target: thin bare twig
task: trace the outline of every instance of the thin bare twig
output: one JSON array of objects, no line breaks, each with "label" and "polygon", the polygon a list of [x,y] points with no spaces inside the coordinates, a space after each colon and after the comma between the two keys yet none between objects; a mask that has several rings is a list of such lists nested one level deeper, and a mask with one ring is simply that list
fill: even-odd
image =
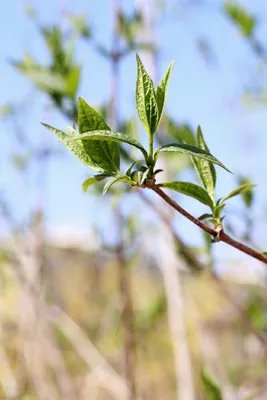
[{"label": "thin bare twig", "polygon": [[147,197],[140,191],[139,194],[142,199],[148,204],[150,208],[154,210],[159,217],[164,221],[171,234],[176,242],[183,251],[186,256],[195,266],[197,270],[201,271],[205,271],[216,284],[221,293],[231,304],[235,309],[240,316],[245,326],[248,331],[255,335],[261,343],[264,348],[265,355],[267,355],[267,342],[265,336],[263,335],[254,327],[244,309],[236,300],[232,295],[223,281],[216,275],[214,271],[206,268],[191,250],[183,241],[177,233],[174,228],[167,214],[163,211],[161,207],[157,206],[152,200]]},{"label": "thin bare twig", "polygon": [[231,246],[248,255],[266,264],[267,264],[267,257],[263,254],[251,248],[246,245],[239,242],[232,238],[222,230],[218,231],[208,226],[198,219],[196,218],[179,205],[177,202],[172,199],[157,185],[154,183],[148,182],[143,186],[152,189],[156,193],[167,203],[174,209],[203,230],[213,236],[215,241],[218,242],[220,241],[226,243]]}]

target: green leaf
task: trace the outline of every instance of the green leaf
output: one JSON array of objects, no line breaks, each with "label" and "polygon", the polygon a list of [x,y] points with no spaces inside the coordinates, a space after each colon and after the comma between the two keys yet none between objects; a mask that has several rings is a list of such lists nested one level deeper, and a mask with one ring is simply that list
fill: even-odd
[{"label": "green leaf", "polygon": [[94,131],[87,133],[85,133],[75,137],[68,139],[68,143],[70,141],[75,141],[79,140],[86,141],[100,141],[119,142],[123,142],[131,145],[139,149],[143,154],[146,160],[147,160],[148,155],[146,151],[143,147],[138,141],[131,137],[127,135],[122,133],[105,130],[96,130],[98,131]]},{"label": "green leaf", "polygon": [[198,218],[200,221],[208,219],[213,217],[213,215],[208,213],[205,213],[203,214],[199,217]]},{"label": "green leaf", "polygon": [[222,394],[220,389],[214,379],[211,375],[211,374],[204,370],[201,374],[201,377],[204,389],[206,395],[205,400],[223,400]]},{"label": "green leaf", "polygon": [[267,256],[267,252],[263,252],[261,253],[265,256]]},{"label": "green leaf", "polygon": [[213,207],[213,203],[206,190],[199,186],[190,182],[172,181],[174,182],[167,182],[159,184],[160,187],[164,187],[181,193],[194,198],[206,205],[212,208]]},{"label": "green leaf", "polygon": [[12,115],[14,110],[13,106],[6,104],[2,104],[4,105],[0,105],[0,117],[8,117]]},{"label": "green leaf", "polygon": [[63,77],[57,72],[51,72],[46,68],[38,65],[34,65],[30,66],[25,63],[23,63],[12,61],[12,65],[18,70],[22,73],[35,85],[40,89],[46,92],[51,93],[58,92],[64,94],[66,90],[66,83]]},{"label": "green leaf", "polygon": [[191,145],[196,145],[196,142],[195,135],[192,128],[187,124],[180,124],[178,123],[169,116],[164,115],[166,116],[162,117],[164,118],[164,122],[166,125],[166,129],[167,133],[178,141],[182,143],[185,143]]},{"label": "green leaf", "polygon": [[[242,198],[246,206],[246,207],[250,208],[252,205],[254,198],[254,193],[252,189],[250,190],[249,190],[244,193],[242,193]],[[250,180],[246,177],[239,177],[238,181],[239,185],[241,185],[251,183]]]},{"label": "green leaf", "polygon": [[231,198],[238,195],[243,194],[248,191],[249,191],[254,187],[257,185],[253,184],[243,184],[237,188],[221,199],[219,200],[219,204],[221,204],[223,203],[230,198]]},{"label": "green leaf", "polygon": [[144,67],[138,55],[136,55],[137,63],[137,69],[136,96],[136,105],[138,113],[140,120],[148,134],[150,136],[154,134],[157,128],[159,116],[158,107],[154,88],[153,83],[150,77]]},{"label": "green leaf", "polygon": [[44,123],[42,123],[42,125],[50,130],[55,133],[62,143],[66,146],[69,151],[73,154],[82,162],[87,166],[93,169],[98,172],[104,172],[104,170],[95,163],[92,159],[86,152],[82,144],[83,143],[78,141],[76,142],[70,142],[68,139],[72,138],[64,132]]},{"label": "green leaf", "polygon": [[[212,199],[214,200],[214,191],[216,183],[216,173],[215,168],[213,163],[204,159],[197,159],[193,158],[193,161],[202,182],[207,191]],[[198,126],[197,131],[197,143],[198,147],[205,151],[209,153],[209,150],[207,145],[205,142],[200,126]]]},{"label": "green leaf", "polygon": [[93,185],[94,184],[107,178],[109,176],[105,175],[101,174],[102,175],[98,175],[87,178],[83,183],[83,191],[86,192],[89,186]]},{"label": "green leaf", "polygon": [[80,77],[80,73],[81,69],[80,66],[75,66],[77,67],[73,67],[70,72],[66,79],[66,93],[72,98],[74,98],[76,93],[78,89]]},{"label": "green leaf", "polygon": [[215,218],[220,218],[222,210],[224,209],[225,205],[226,204],[221,204],[217,206],[216,206],[213,211],[213,214]]},{"label": "green leaf", "polygon": [[224,3],[224,9],[225,11],[227,16],[236,24],[242,33],[245,37],[251,37],[253,34],[255,29],[256,23],[256,18],[247,12],[245,8],[240,4],[238,4],[232,1],[228,1]]},{"label": "green leaf", "polygon": [[126,175],[130,177],[132,172],[132,168],[136,165],[145,161],[142,159],[138,160],[137,160],[133,162],[127,170],[126,173]]},{"label": "green leaf", "polygon": [[172,60],[165,74],[155,90],[156,98],[158,109],[158,117],[157,126],[158,126],[161,120],[162,115],[166,99],[168,87],[169,80],[173,69],[174,63]]},{"label": "green leaf", "polygon": [[105,185],[103,189],[103,190],[102,194],[105,195],[109,189],[114,183],[118,182],[122,182],[133,183],[130,178],[129,178],[125,176],[119,175],[120,176],[116,176],[108,181]]},{"label": "green leaf", "polygon": [[[94,161],[97,164],[107,171],[113,171],[115,172],[119,170],[120,164],[119,147],[117,143],[106,143],[102,141],[96,140],[97,138],[91,142],[81,142],[87,153]],[[85,133],[101,130],[109,131],[110,129],[100,115],[92,108],[81,98],[79,98],[78,103],[78,124],[80,136]]]},{"label": "green leaf", "polygon": [[218,165],[227,171],[231,173],[231,171],[225,167],[222,163],[211,154],[208,152],[197,147],[185,144],[172,143],[172,144],[165,145],[158,149],[155,154],[155,158],[157,158],[159,152],[177,152],[200,158],[214,163]]}]

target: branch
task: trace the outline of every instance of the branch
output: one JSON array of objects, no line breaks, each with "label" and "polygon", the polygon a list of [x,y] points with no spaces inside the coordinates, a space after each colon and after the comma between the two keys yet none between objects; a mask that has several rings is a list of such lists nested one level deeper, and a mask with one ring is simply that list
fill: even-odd
[{"label": "branch", "polygon": [[161,188],[154,183],[146,182],[144,186],[151,189],[156,193],[167,203],[173,208],[193,223],[212,236],[213,236],[215,241],[217,242],[221,241],[256,259],[263,262],[263,263],[267,264],[267,257],[263,254],[237,241],[232,238],[222,230],[218,232],[218,231],[208,226],[198,219],[196,218],[179,205],[178,203],[169,197],[165,192],[161,190]]},{"label": "branch", "polygon": [[263,335],[254,327],[245,311],[242,307],[236,300],[226,285],[224,281],[220,279],[216,273],[212,269],[207,269],[203,263],[195,255],[193,251],[187,246],[176,232],[170,219],[166,213],[152,201],[147,197],[146,198],[140,190],[139,194],[142,199],[148,204],[150,208],[154,210],[157,215],[164,221],[171,234],[173,238],[179,245],[182,249],[184,254],[193,262],[195,266],[198,271],[204,271],[215,282],[217,286],[224,298],[228,300],[235,309],[239,315],[247,330],[256,336],[263,346],[265,355],[267,356],[267,343],[264,335]]}]

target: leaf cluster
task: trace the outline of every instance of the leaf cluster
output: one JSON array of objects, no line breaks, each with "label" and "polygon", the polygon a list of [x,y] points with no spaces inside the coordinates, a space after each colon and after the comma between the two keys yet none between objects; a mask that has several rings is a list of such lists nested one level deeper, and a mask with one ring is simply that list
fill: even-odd
[{"label": "leaf cluster", "polygon": [[[87,178],[83,184],[83,188],[85,191],[93,184],[109,178],[103,189],[104,195],[112,185],[119,182],[125,182],[132,186],[139,186],[144,187],[149,183],[155,183],[157,174],[163,170],[157,168],[157,160],[162,153],[177,153],[189,156],[200,179],[202,186],[189,182],[176,181],[159,183],[159,186],[164,187],[194,198],[210,208],[210,213],[203,214],[199,219],[206,220],[214,225],[216,229],[220,229],[222,221],[221,214],[228,199],[240,194],[248,194],[254,186],[250,183],[244,183],[224,197],[215,201],[215,189],[217,180],[215,164],[230,172],[218,159],[211,154],[200,127],[197,128],[196,138],[192,133],[189,128],[181,130],[177,141],[160,147],[154,151],[154,136],[160,124],[167,95],[168,86],[173,67],[173,62],[171,62],[159,84],[155,87],[139,56],[137,56],[136,108],[141,122],[148,136],[148,149],[144,148],[142,144],[135,138],[125,133],[112,131],[101,116],[80,97],[78,101],[78,131],[68,126],[68,134],[62,131],[45,124],[44,125],[55,133],[69,151],[88,167],[94,170],[99,174]],[[120,170],[120,146],[123,142],[135,148],[140,152],[142,157],[135,160],[127,168],[125,173]],[[175,127],[173,122],[169,120],[167,127],[172,131]]]}]

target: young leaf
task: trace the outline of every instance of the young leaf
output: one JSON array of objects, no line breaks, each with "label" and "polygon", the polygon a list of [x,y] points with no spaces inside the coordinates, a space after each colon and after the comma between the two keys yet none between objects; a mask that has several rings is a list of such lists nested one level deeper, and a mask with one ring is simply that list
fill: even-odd
[{"label": "young leaf", "polygon": [[[249,190],[244,193],[242,193],[242,198],[246,206],[246,207],[250,208],[252,205],[254,198],[254,193],[252,189],[250,190]],[[251,183],[250,180],[246,177],[239,177],[238,181],[239,185],[241,185]]]},{"label": "young leaf", "polygon": [[[214,191],[216,183],[216,172],[213,163],[204,159],[194,159],[193,157],[193,161],[202,182],[207,191],[212,199],[214,199]],[[198,147],[205,151],[209,153],[209,151],[208,147],[205,142],[200,126],[198,126],[197,131],[197,141]]]},{"label": "young leaf", "polygon": [[168,84],[173,68],[174,64],[174,63],[172,60],[165,74],[155,90],[156,98],[158,109],[158,117],[157,126],[159,125],[162,115],[167,94]]},{"label": "young leaf", "polygon": [[64,132],[44,123],[42,123],[42,125],[50,130],[55,133],[60,140],[72,154],[73,154],[82,162],[87,166],[93,169],[98,172],[104,172],[104,170],[96,164],[90,156],[85,150],[83,146],[81,141],[74,142],[70,142],[68,139],[72,138]]},{"label": "young leaf", "polygon": [[133,183],[130,178],[126,177],[127,176],[118,175],[108,181],[105,185],[103,189],[103,190],[102,194],[105,195],[106,193],[113,184],[120,181],[120,182],[124,182]]},{"label": "young leaf", "polygon": [[192,128],[187,124],[180,124],[170,117],[165,115],[163,118],[167,133],[179,142],[184,143],[195,146],[196,144],[196,140],[195,135]]},{"label": "young leaf", "polygon": [[253,34],[255,29],[256,23],[257,22],[255,17],[249,13],[248,12],[241,4],[238,4],[232,1],[226,1],[224,4],[224,9],[226,14],[237,26],[240,30],[244,36],[250,38]]},{"label": "young leaf", "polygon": [[208,372],[204,370],[203,372],[202,370],[201,377],[206,396],[205,399],[208,400],[223,400],[222,394],[220,389],[212,376]]},{"label": "young leaf", "polygon": [[138,55],[136,55],[137,63],[137,71],[136,94],[136,105],[138,113],[140,120],[148,134],[150,136],[154,134],[156,130],[158,123],[159,115],[157,102],[154,88],[153,83],[150,77],[144,67]]},{"label": "young leaf", "polygon": [[161,152],[177,152],[190,155],[191,156],[200,158],[209,161],[218,165],[227,171],[231,173],[231,171],[225,167],[222,163],[211,154],[208,152],[197,147],[185,144],[176,143],[172,143],[172,144],[165,145],[158,149],[155,154],[155,158],[157,158],[158,154]]},{"label": "young leaf", "polygon": [[[115,172],[119,170],[120,163],[119,148],[118,143],[107,143],[100,141],[96,140],[92,142],[83,142],[82,144],[87,152],[93,160],[105,170]],[[100,115],[92,108],[81,98],[79,98],[78,103],[78,125],[80,134],[84,134],[85,132],[89,132],[99,130],[104,130],[108,131],[110,129]]]},{"label": "young leaf", "polygon": [[221,205],[217,205],[215,208],[214,207],[213,214],[215,218],[220,218],[221,213],[225,206],[225,204],[219,204]]},{"label": "young leaf", "polygon": [[200,221],[208,219],[213,217],[213,215],[208,213],[205,213],[203,214],[199,217],[198,218]]},{"label": "young leaf", "polygon": [[99,141],[118,142],[122,142],[127,143],[139,149],[143,154],[145,158],[146,160],[148,156],[148,155],[146,151],[143,147],[138,141],[131,137],[122,133],[109,131],[110,130],[96,130],[98,131],[87,132],[85,133],[68,139],[68,142],[80,140],[85,141]]},{"label": "young leaf", "polygon": [[136,165],[142,162],[144,162],[144,161],[142,158],[141,160],[137,160],[133,162],[127,170],[126,173],[126,175],[130,177],[132,172],[132,168]]},{"label": "young leaf", "polygon": [[167,182],[159,184],[160,187],[164,187],[181,193],[194,198],[206,205],[212,208],[213,206],[213,202],[211,198],[209,196],[206,190],[199,186],[190,182],[172,181],[174,182]]},{"label": "young leaf", "polygon": [[82,187],[83,185],[83,191],[86,192],[89,186],[90,186],[98,182],[107,178],[109,176],[105,175],[101,174],[102,175],[96,175],[88,178],[84,181]]},{"label": "young leaf", "polygon": [[226,196],[221,199],[220,198],[219,204],[221,204],[223,203],[230,198],[231,198],[238,195],[243,194],[248,191],[250,191],[253,187],[257,186],[254,184],[243,184],[231,192]]}]

